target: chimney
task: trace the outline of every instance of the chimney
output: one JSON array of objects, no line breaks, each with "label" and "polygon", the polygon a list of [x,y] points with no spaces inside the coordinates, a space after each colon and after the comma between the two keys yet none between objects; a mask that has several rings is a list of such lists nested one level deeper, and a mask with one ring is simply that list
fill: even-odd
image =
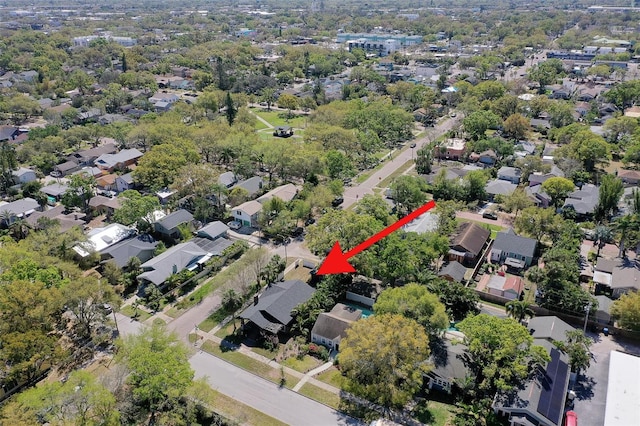
[{"label": "chimney", "polygon": [[259,296],[258,295],[254,295],[253,301],[254,305],[254,306],[258,304],[259,298]]}]

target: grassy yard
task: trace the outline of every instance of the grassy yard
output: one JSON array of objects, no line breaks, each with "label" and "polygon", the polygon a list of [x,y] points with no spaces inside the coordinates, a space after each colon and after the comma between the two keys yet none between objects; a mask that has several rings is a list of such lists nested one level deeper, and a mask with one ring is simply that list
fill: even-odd
[{"label": "grassy yard", "polygon": [[288,126],[296,128],[305,128],[306,124],[307,116],[296,116],[294,114],[292,119],[287,120],[286,116],[288,112],[284,111],[268,111],[265,109],[251,109],[255,114],[271,124],[271,125],[275,127],[282,126]]},{"label": "grassy yard", "polygon": [[213,276],[207,279],[194,291],[183,299],[179,304],[180,307],[174,307],[167,312],[168,315],[174,318],[180,315],[192,307],[199,303],[216,290],[220,288],[225,284],[231,282],[233,278],[243,270],[247,268],[249,263],[244,256]]},{"label": "grassy yard", "polygon": [[[202,350],[227,361],[256,375],[277,384],[280,384],[281,376],[281,371],[237,351],[223,351],[217,343],[207,340],[202,344]],[[298,381],[298,379],[284,372],[285,382],[285,387],[292,389]]]},{"label": "grassy yard", "polygon": [[434,426],[448,426],[452,425],[456,410],[455,406],[436,401],[425,401],[424,403],[420,403],[413,412],[414,417],[421,422],[427,424]]},{"label": "grassy yard", "polygon": [[[224,339],[224,338],[233,333],[234,329],[234,321],[235,323],[236,329],[240,328],[240,320],[236,319],[237,320],[230,321],[227,325],[223,327],[215,333],[216,336]],[[203,329],[203,325],[208,321],[206,320],[200,324],[199,328],[204,331],[210,331],[216,324],[212,325],[208,330]]]},{"label": "grassy yard", "polygon": [[[135,314],[135,312],[134,308],[130,305],[125,305],[120,309],[120,313],[131,318],[134,318]],[[150,314],[142,309],[138,309],[137,313],[138,315],[136,318],[138,321],[143,322],[152,316]]]},{"label": "grassy yard", "polygon": [[296,357],[291,357],[284,360],[281,364],[300,372],[305,373],[321,365],[321,361],[309,355],[305,355],[301,360]]},{"label": "grassy yard", "polygon": [[338,409],[340,405],[340,396],[334,393],[321,388],[316,386],[309,383],[306,383],[300,388],[299,393],[321,403],[331,407],[335,409]]},{"label": "grassy yard", "polygon": [[304,282],[306,282],[310,279],[311,275],[310,273],[311,271],[310,269],[300,266],[298,267],[293,269],[288,273],[286,274],[285,279],[289,280],[293,280],[298,279]]},{"label": "grassy yard", "polygon": [[378,183],[378,188],[384,188],[388,187],[392,183],[394,179],[403,174],[414,164],[414,160],[410,160],[405,162],[401,167],[396,170],[386,178]]},{"label": "grassy yard", "polygon": [[234,399],[212,389],[207,389],[204,395],[198,395],[211,407],[218,413],[243,425],[268,426],[285,426],[286,424]]},{"label": "grassy yard", "polygon": [[338,388],[341,388],[343,383],[343,377],[339,370],[335,367],[332,367],[326,370],[315,377],[318,380]]},{"label": "grassy yard", "polygon": [[490,237],[494,240],[497,235],[497,233],[507,228],[505,228],[499,225],[491,224],[489,224],[482,222],[466,219],[458,219],[459,221],[464,222],[469,222],[474,223],[482,227],[483,228],[488,229],[492,232],[491,233]]}]

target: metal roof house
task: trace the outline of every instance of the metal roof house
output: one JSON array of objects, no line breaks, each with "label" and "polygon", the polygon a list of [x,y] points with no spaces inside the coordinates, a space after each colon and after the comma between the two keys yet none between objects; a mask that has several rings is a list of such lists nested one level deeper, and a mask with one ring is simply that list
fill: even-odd
[{"label": "metal roof house", "polygon": [[159,286],[163,284],[171,275],[176,274],[186,269],[197,267],[202,259],[208,259],[208,253],[193,242],[185,242],[172,247],[166,251],[142,264],[141,268],[144,272],[137,277],[139,280]]}]

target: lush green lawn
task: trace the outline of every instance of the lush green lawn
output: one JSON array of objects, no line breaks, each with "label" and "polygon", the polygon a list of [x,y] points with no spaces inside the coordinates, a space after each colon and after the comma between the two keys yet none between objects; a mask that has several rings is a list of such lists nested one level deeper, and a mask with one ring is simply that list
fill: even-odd
[{"label": "lush green lawn", "polygon": [[308,397],[321,403],[329,406],[335,409],[338,409],[340,404],[340,396],[336,394],[316,386],[309,383],[306,383],[300,388],[299,393]]},{"label": "lush green lawn", "polygon": [[452,405],[436,401],[428,401],[419,404],[414,410],[413,414],[416,419],[423,423],[435,426],[447,426],[451,425],[456,411],[456,407]]},{"label": "lush green lawn", "polygon": [[341,388],[343,383],[343,377],[339,370],[335,367],[331,367],[330,369],[326,370],[315,377],[318,380],[331,385],[337,388]]},{"label": "lush green lawn", "polygon": [[498,232],[503,231],[505,228],[499,225],[485,223],[468,219],[459,219],[460,221],[465,222],[469,222],[474,223],[482,227],[491,231],[491,235],[490,235],[492,239],[496,239],[495,238]]},{"label": "lush green lawn", "polygon": [[376,185],[380,188],[385,188],[390,186],[394,179],[403,174],[414,164],[414,160],[410,160],[405,162],[401,167],[396,170],[386,178],[380,182]]},{"label": "lush green lawn", "polygon": [[305,355],[301,360],[296,357],[292,357],[288,358],[281,363],[286,366],[302,373],[305,373],[321,365],[321,361],[309,355]]},{"label": "lush green lawn", "polygon": [[298,279],[304,282],[306,282],[310,279],[311,275],[311,273],[310,275],[311,270],[302,266],[293,269],[288,273],[286,274],[285,278],[288,280],[293,280]]},{"label": "lush green lawn", "polygon": [[282,126],[288,126],[296,128],[305,128],[306,124],[307,116],[295,116],[287,121],[287,111],[270,111],[270,112],[265,109],[251,109],[255,114],[271,124],[271,125],[275,127]]},{"label": "lush green lawn", "polygon": [[[223,351],[218,344],[210,340],[206,340],[202,346],[202,350],[227,361],[235,365],[274,383],[280,384],[282,375],[281,371],[237,351]],[[289,388],[293,388],[298,381],[297,378],[284,372],[285,382],[285,387]]]},{"label": "lush green lawn", "polygon": [[[234,321],[237,329],[239,328],[241,323],[240,320],[236,319],[229,322],[227,325],[216,332],[215,335],[223,339],[234,332]],[[217,324],[214,324],[206,330],[203,327],[208,320],[208,319],[199,325],[199,328],[205,331],[210,331]]]},{"label": "lush green lawn", "polygon": [[[134,318],[135,312],[134,308],[130,305],[125,305],[120,309],[120,313],[131,318]],[[136,318],[138,321],[143,322],[152,316],[150,314],[142,309],[138,309],[137,313],[138,315]]]},{"label": "lush green lawn", "polygon": [[214,408],[215,411],[229,419],[235,420],[239,424],[261,426],[286,426],[286,424],[259,411],[242,403],[215,390],[211,389],[207,389],[204,395],[199,395],[199,397],[206,401],[210,407]]}]

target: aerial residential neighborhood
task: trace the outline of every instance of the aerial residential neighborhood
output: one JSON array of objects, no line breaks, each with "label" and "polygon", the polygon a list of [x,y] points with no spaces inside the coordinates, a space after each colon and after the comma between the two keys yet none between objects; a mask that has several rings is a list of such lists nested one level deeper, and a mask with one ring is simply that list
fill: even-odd
[{"label": "aerial residential neighborhood", "polygon": [[111,2],[14,0],[0,5],[0,425],[237,425],[634,426],[640,424],[640,12],[634,2],[524,1],[248,0]]}]

